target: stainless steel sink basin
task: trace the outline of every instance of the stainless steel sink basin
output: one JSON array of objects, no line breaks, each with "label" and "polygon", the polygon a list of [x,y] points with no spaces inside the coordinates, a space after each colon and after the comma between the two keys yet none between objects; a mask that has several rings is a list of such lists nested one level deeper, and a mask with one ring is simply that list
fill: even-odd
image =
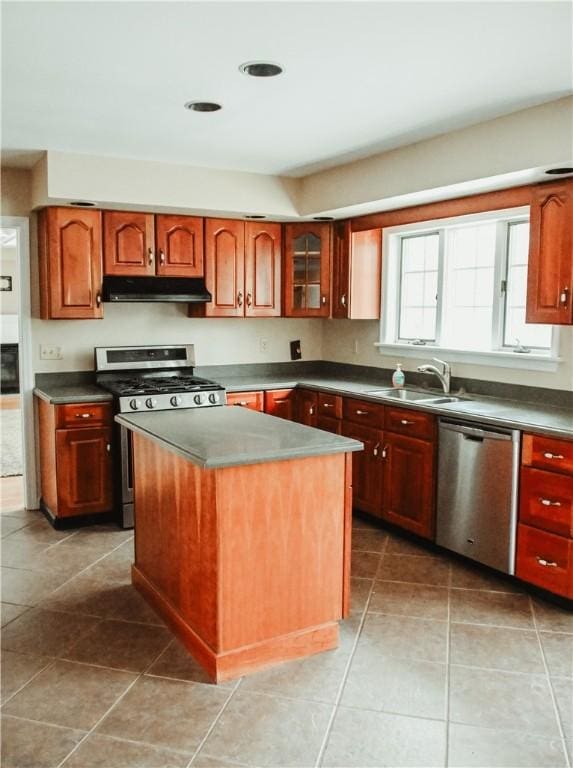
[{"label": "stainless steel sink basin", "polygon": [[435,395],[431,393],[403,388],[389,389],[372,390],[367,392],[368,395],[374,395],[392,400],[397,400],[403,402],[418,402],[426,404],[442,404],[458,402],[460,398],[454,396],[444,395]]}]

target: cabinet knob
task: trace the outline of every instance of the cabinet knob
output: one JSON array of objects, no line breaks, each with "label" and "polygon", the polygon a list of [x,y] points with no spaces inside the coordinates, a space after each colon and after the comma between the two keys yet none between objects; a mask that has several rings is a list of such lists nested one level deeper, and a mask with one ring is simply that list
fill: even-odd
[{"label": "cabinet knob", "polygon": [[563,306],[567,306],[568,305],[569,293],[569,288],[570,287],[566,286],[562,289],[562,291],[560,295],[560,302]]},{"label": "cabinet knob", "polygon": [[326,305],[327,301],[327,298],[324,294],[321,298],[321,301],[322,305]]},{"label": "cabinet knob", "polygon": [[242,307],[243,305],[243,294],[240,290],[237,296],[237,303],[239,307]]},{"label": "cabinet knob", "polygon": [[342,295],[340,299],[341,306],[346,307],[347,299],[346,294],[342,294]]},{"label": "cabinet knob", "polygon": [[112,444],[108,443],[106,445],[106,451],[109,453],[111,453],[111,445]]},{"label": "cabinet knob", "polygon": [[546,506],[561,507],[561,503],[557,501],[552,501],[552,500],[541,497],[539,497],[539,501],[542,505]]},{"label": "cabinet knob", "polygon": [[252,304],[252,296],[251,292],[248,292],[246,296],[246,303],[249,308]]},{"label": "cabinet knob", "polygon": [[309,415],[314,415],[314,408],[315,407],[311,406],[309,408]]},{"label": "cabinet knob", "polygon": [[388,445],[385,445],[382,450],[381,458],[385,459],[387,458],[388,450]]},{"label": "cabinet knob", "polygon": [[99,307],[101,306],[102,301],[102,297],[100,293],[99,292],[96,296],[96,306]]},{"label": "cabinet knob", "polygon": [[151,265],[153,264],[153,252],[152,248],[149,248],[148,251],[148,264]]},{"label": "cabinet knob", "polygon": [[560,454],[554,454],[550,452],[545,452],[544,451],[543,456],[548,459],[563,460],[564,456]]},{"label": "cabinet knob", "polygon": [[161,249],[160,248],[159,255],[159,260],[161,265],[164,265],[165,263],[165,254],[163,250]]},{"label": "cabinet knob", "polygon": [[379,441],[374,447],[372,452],[374,457],[377,457],[380,445]]},{"label": "cabinet knob", "polygon": [[538,556],[536,559],[540,566],[553,568],[558,567],[558,564],[554,561],[550,561],[545,559]]}]

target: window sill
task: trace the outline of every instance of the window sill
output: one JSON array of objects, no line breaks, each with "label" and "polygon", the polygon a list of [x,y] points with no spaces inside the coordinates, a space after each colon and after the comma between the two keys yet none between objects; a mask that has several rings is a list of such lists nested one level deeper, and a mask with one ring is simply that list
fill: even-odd
[{"label": "window sill", "polygon": [[449,363],[453,362],[496,367],[542,371],[555,372],[564,358],[536,353],[518,353],[502,351],[468,351],[443,347],[435,345],[417,345],[394,343],[378,342],[373,345],[378,348],[379,352],[386,355],[391,354],[400,356],[427,360],[436,356],[443,356]]}]

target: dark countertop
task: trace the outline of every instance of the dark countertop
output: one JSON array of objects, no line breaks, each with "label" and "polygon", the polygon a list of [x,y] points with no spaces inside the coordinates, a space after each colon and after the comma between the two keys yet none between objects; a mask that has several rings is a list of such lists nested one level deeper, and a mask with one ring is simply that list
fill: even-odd
[{"label": "dark countertop", "polygon": [[110,393],[95,384],[89,383],[79,383],[75,384],[61,384],[45,385],[41,387],[37,387],[32,391],[35,395],[52,404],[56,405],[74,403],[101,402],[110,402],[114,399]]},{"label": "dark countertop", "polygon": [[162,443],[183,457],[204,468],[219,468],[363,450],[363,446],[360,442],[240,407],[214,407],[160,412],[116,415],[116,421],[132,430]]},{"label": "dark countertop", "polygon": [[[345,396],[355,396],[378,403],[428,412],[443,416],[495,426],[500,426],[559,437],[573,438],[573,413],[570,409],[551,406],[545,406],[519,401],[475,395],[461,395],[461,400],[455,403],[434,405],[411,402],[398,402],[369,393],[369,391],[391,388],[391,383],[381,384],[379,380],[356,379],[352,378],[340,379],[328,376],[307,376],[295,379],[272,376],[246,377],[232,377],[217,379],[229,392],[287,388],[298,385],[306,388],[324,391]],[[434,389],[431,394],[439,395],[444,394]]]}]

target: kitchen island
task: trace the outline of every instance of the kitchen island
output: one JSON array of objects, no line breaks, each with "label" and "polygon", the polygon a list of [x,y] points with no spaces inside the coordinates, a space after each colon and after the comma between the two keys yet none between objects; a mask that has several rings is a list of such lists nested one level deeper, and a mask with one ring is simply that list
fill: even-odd
[{"label": "kitchen island", "polygon": [[362,449],[361,443],[253,411],[231,406],[115,416],[118,423],[132,431],[135,502],[135,561],[131,580],[215,682],[223,681],[278,662],[298,658],[338,646],[338,621],[348,614],[349,598],[351,518],[351,452]]}]

